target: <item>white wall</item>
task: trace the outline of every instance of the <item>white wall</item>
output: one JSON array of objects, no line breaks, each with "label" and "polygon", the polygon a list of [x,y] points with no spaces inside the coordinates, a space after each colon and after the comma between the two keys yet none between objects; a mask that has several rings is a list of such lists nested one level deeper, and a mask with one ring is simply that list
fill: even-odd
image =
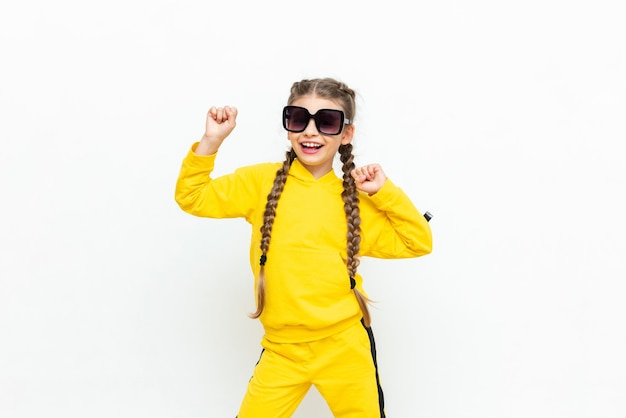
[{"label": "white wall", "polygon": [[[618,1],[497,1],[382,2],[124,1],[94,2],[33,0],[0,6],[0,196],[0,416],[8,418],[61,417],[234,417],[259,352],[260,326],[245,315],[254,307],[247,255],[249,228],[243,220],[200,220],[180,211],[172,197],[182,157],[202,133],[205,113],[210,105],[232,104],[239,107],[238,127],[221,151],[217,172],[227,172],[242,164],[281,159],[287,144],[278,118],[292,82],[306,77],[331,76],[342,79],[359,92],[356,147],[359,163],[380,161],[389,176],[406,190],[421,210],[433,212],[434,253],[414,260],[364,260],[361,271],[376,305],[374,323],[388,416],[414,418],[622,418],[626,417],[625,247],[623,142],[626,138],[626,31]],[[295,416],[314,418],[331,416],[321,398],[313,390]]]}]

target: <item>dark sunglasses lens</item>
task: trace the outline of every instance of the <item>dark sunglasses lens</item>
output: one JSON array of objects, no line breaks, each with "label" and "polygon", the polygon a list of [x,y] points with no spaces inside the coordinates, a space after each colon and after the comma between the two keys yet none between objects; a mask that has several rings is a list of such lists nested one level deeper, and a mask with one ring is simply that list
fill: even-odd
[{"label": "dark sunglasses lens", "polygon": [[286,130],[294,132],[299,132],[303,131],[306,127],[310,119],[310,116],[307,110],[303,108],[287,106],[284,111],[284,126]]},{"label": "dark sunglasses lens", "polygon": [[331,135],[335,135],[341,132],[343,121],[342,112],[337,110],[329,110],[327,109],[318,111],[315,117],[316,122],[319,132],[324,134]]}]

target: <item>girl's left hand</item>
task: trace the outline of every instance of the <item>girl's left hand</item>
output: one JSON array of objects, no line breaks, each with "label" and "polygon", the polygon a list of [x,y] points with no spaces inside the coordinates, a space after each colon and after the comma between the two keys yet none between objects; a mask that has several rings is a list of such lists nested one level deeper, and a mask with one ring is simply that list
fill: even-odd
[{"label": "girl's left hand", "polygon": [[379,164],[370,164],[355,169],[350,173],[355,180],[357,189],[372,195],[379,191],[387,179],[386,175]]}]

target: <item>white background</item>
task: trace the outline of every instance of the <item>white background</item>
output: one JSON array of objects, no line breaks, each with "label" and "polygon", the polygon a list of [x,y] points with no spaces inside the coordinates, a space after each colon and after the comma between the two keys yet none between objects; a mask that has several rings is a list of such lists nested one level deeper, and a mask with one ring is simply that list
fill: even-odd
[{"label": "white background", "polygon": [[[282,160],[287,144],[279,116],[293,80],[332,75],[359,92],[355,149],[359,163],[379,162],[422,211],[433,212],[434,253],[411,260],[363,260],[361,270],[371,297],[378,301],[372,313],[389,418],[626,418],[625,202],[626,28],[620,1],[357,1],[54,1],[4,2],[0,8],[0,416],[4,418],[234,417],[259,354],[260,324],[246,317],[253,307],[248,251],[249,226],[242,220],[197,219],[181,211],[173,201],[174,186],[182,158],[202,133],[207,107],[228,104],[239,107],[238,126],[221,150],[216,169],[218,175],[248,163]],[[323,400],[313,389],[295,414],[299,418],[331,417]]]}]

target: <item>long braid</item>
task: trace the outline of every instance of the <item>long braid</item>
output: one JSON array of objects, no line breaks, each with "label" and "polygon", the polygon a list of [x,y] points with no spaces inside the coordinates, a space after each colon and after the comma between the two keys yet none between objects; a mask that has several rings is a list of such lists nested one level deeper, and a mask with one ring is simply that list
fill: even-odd
[{"label": "long braid", "polygon": [[360,225],[361,221],[360,216],[359,202],[358,193],[354,179],[351,175],[351,171],[355,169],[354,158],[352,151],[353,147],[349,144],[339,146],[340,158],[343,164],[342,168],[343,174],[343,187],[342,198],[344,202],[344,208],[346,215],[348,229],[347,236],[347,267],[349,275],[351,287],[355,294],[357,300],[362,311],[364,324],[369,328],[371,321],[368,305],[369,300],[356,288],[356,283],[355,278],[360,261],[358,254],[360,250],[361,232]]},{"label": "long braid", "polygon": [[265,277],[264,266],[267,260],[267,253],[271,237],[271,234],[279,198],[283,191],[286,182],[289,169],[296,156],[295,152],[291,148],[286,154],[286,158],[282,166],[276,173],[272,190],[268,194],[265,212],[264,213],[264,221],[261,230],[262,235],[260,245],[261,253],[259,274],[257,282],[257,310],[249,316],[252,318],[258,318],[261,314],[265,305]]}]

